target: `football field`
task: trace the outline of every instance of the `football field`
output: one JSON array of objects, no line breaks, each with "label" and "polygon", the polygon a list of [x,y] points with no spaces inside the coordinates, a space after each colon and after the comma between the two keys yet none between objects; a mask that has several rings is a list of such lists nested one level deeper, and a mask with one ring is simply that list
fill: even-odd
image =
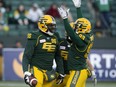
[{"label": "football field", "polygon": [[[20,81],[0,81],[0,87],[30,87],[28,86],[24,83],[25,82]],[[116,87],[116,82],[97,82],[99,83],[95,86],[94,86],[92,82],[87,82],[87,86],[86,87]]]}]

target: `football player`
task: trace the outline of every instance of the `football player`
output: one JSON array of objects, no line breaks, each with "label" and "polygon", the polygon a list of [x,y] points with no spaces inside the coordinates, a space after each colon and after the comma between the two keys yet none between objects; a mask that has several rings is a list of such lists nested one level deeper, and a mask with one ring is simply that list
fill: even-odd
[{"label": "football player", "polygon": [[[63,59],[64,69],[65,76],[63,80],[63,83],[62,83],[58,85],[54,85],[54,87],[65,87],[69,77],[69,72],[68,68],[67,63],[68,56],[70,47],[72,43],[72,41],[69,36],[68,37],[66,32],[65,37],[66,38],[61,38],[59,43],[60,47],[60,54]],[[88,78],[92,76],[92,79],[96,80],[94,79],[96,79],[96,75],[91,73],[92,72],[96,73],[94,71],[94,69],[89,59],[86,59],[88,70]],[[70,25],[74,31],[76,30],[75,27],[74,23],[75,24],[74,22],[71,22]]]},{"label": "football player", "polygon": [[[65,29],[67,31],[68,37],[69,35],[72,41],[72,44],[70,49],[69,51],[68,64],[68,68],[70,71],[70,76],[66,85],[66,87],[85,87],[86,81],[88,77],[88,70],[86,64],[87,66],[87,61],[88,55],[90,51],[91,47],[92,49],[94,38],[93,33],[91,31],[91,24],[88,19],[82,17],[82,14],[80,8],[81,4],[81,0],[73,0],[73,2],[75,6],[77,9],[77,13],[79,18],[75,21],[75,28],[76,30],[74,31],[69,24],[67,16],[68,15],[68,11],[67,11],[63,8],[62,7],[58,8],[58,10],[62,18],[63,18]],[[92,72],[92,73],[95,77],[95,72],[93,71]]]},{"label": "football player", "polygon": [[56,86],[59,87],[65,87],[68,79],[69,77],[69,71],[67,66],[68,52],[70,48],[70,45],[66,39],[67,38],[61,38],[59,45],[60,45],[60,54],[63,59],[63,63],[64,67],[63,65],[64,69],[65,77],[64,76],[63,83],[60,84]]},{"label": "football player", "polygon": [[[59,48],[59,44],[57,34],[55,33],[56,29],[56,22],[54,18],[52,16],[48,15],[44,15],[43,18],[42,16],[38,22],[38,26],[39,30],[28,33],[27,38],[27,42],[24,53],[22,63],[22,65],[24,73],[24,79],[26,84],[30,85],[30,81],[28,77],[30,76],[34,76],[37,80],[38,81],[36,87],[52,87],[53,80],[57,78],[57,83],[60,84],[62,82],[63,82],[64,75],[63,62],[61,57],[60,59]],[[54,57],[57,65],[56,70],[55,72],[52,68]],[[59,73],[59,76],[57,77],[56,76],[56,72]],[[32,85],[31,85],[32,87],[34,86]]]}]

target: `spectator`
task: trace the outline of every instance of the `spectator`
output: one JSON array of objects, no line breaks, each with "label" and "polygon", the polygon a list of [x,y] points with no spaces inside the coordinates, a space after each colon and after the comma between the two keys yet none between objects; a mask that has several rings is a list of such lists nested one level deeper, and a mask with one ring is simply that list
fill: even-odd
[{"label": "spectator", "polygon": [[54,2],[46,12],[45,14],[47,14],[53,16],[55,18],[60,18],[59,12],[58,12],[57,8],[57,4],[55,3]]},{"label": "spectator", "polygon": [[106,29],[110,28],[111,21],[110,20],[110,0],[96,0],[95,4],[96,4],[99,11],[101,13],[100,18],[105,28],[108,28]]},{"label": "spectator", "polygon": [[2,52],[3,46],[3,42],[0,42],[0,56],[2,56]]},{"label": "spectator", "polygon": [[[6,31],[10,30],[9,29],[7,25],[7,21],[5,17],[5,14],[6,10],[3,6],[3,4],[4,3],[0,2],[0,30],[4,30],[3,29]],[[6,29],[6,27],[7,27],[7,28]]]},{"label": "spectator", "polygon": [[37,23],[40,17],[42,17],[44,14],[41,8],[35,3],[34,3],[30,9],[29,12],[28,16],[29,22],[29,23],[34,25],[34,28],[38,28],[37,25]]},{"label": "spectator", "polygon": [[15,10],[14,15],[14,17],[18,24],[23,25],[28,25],[28,18],[27,20],[28,11],[26,10],[25,9],[24,5],[21,4],[21,6],[20,4],[17,10]]},{"label": "spectator", "polygon": [[0,23],[1,25],[5,24],[5,19],[4,21],[5,17],[4,19],[4,14],[6,11],[7,10],[3,7],[3,3],[1,1],[0,3]]},{"label": "spectator", "polygon": [[93,28],[97,29],[102,29],[102,27],[103,29],[102,24],[100,19],[97,19],[95,25],[96,26]]},{"label": "spectator", "polygon": [[7,20],[7,24],[14,24],[14,17],[11,5],[7,5],[6,8],[5,17]]},{"label": "spectator", "polygon": [[0,0],[0,1],[3,5],[4,9],[6,7],[6,3],[4,1],[6,0]]},{"label": "spectator", "polygon": [[16,41],[14,48],[22,48],[23,47],[20,41]]}]

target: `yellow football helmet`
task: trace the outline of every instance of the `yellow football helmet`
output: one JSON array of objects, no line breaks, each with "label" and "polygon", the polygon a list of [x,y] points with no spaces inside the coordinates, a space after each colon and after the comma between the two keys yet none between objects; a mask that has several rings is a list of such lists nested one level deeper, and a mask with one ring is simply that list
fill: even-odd
[{"label": "yellow football helmet", "polygon": [[48,15],[43,15],[45,16],[41,17],[38,23],[38,28],[43,32],[49,35],[53,35],[56,29],[56,22],[54,18],[52,16]]},{"label": "yellow football helmet", "polygon": [[77,28],[76,32],[79,33],[89,33],[91,30],[91,24],[89,20],[85,18],[80,18],[76,20],[75,25],[76,30]]}]

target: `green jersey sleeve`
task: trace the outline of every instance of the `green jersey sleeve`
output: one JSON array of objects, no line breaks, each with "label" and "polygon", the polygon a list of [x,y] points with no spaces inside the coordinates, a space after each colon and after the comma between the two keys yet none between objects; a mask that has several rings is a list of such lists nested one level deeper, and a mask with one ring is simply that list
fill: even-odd
[{"label": "green jersey sleeve", "polygon": [[[67,20],[68,19],[64,19],[64,22],[65,28],[67,32],[71,39],[76,45],[81,46],[85,45],[81,38],[79,37],[80,36],[76,34],[70,26]],[[77,12],[77,19],[80,18],[84,17],[83,16],[81,10],[81,8],[76,8]]]},{"label": "green jersey sleeve", "polygon": [[56,54],[55,55],[55,59],[57,67],[56,66],[56,71],[61,74],[64,74],[63,61],[63,60],[60,55],[60,52],[57,52],[60,50],[57,50]]},{"label": "green jersey sleeve", "polygon": [[[56,70],[58,73],[64,74],[63,61],[63,60],[60,55],[60,49],[59,51],[60,47],[59,49],[60,45],[58,43],[55,55],[55,60],[57,65]],[[60,42],[61,39],[58,33],[56,33],[57,39],[58,37],[58,42]]]},{"label": "green jersey sleeve", "polygon": [[32,33],[28,33],[27,36],[27,42],[25,48],[22,62],[23,69],[24,73],[26,71],[28,71],[28,65],[31,64],[31,60],[34,50],[35,45],[36,46],[37,39],[36,35]]},{"label": "green jersey sleeve", "polygon": [[81,33],[79,34],[78,35],[83,42],[87,44],[89,43],[90,39],[86,34]]},{"label": "green jersey sleeve", "polygon": [[83,17],[80,6],[79,8],[76,8],[77,12],[77,19],[80,18],[81,18]]}]

